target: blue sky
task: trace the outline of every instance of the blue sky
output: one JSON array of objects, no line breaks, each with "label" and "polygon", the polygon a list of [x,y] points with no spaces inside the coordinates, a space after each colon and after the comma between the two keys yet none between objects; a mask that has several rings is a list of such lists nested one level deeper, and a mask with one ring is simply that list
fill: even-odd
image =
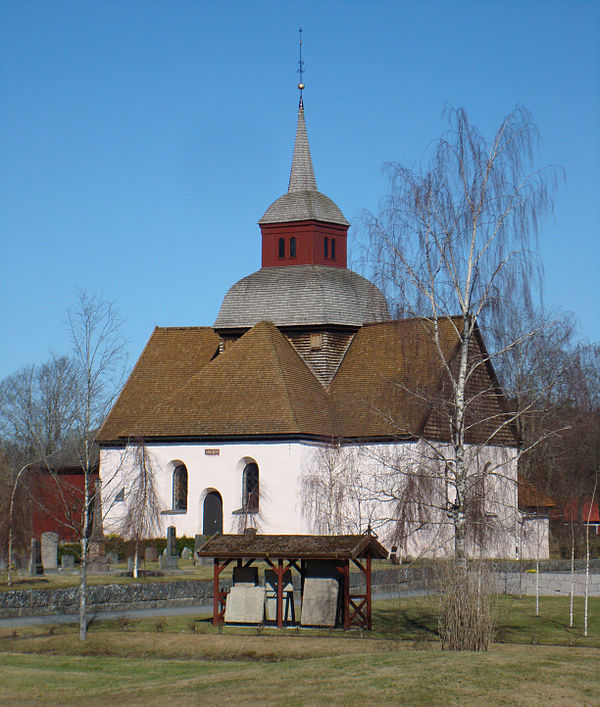
[{"label": "blue sky", "polygon": [[2,324],[0,346],[0,378],[29,363],[43,361],[51,351],[66,352],[65,311],[75,300],[75,288],[100,289],[121,308],[133,364],[155,325],[212,325],[226,290],[236,280],[260,267],[260,234],[256,223],[268,205],[287,189],[297,109],[297,28],[303,26],[306,119],[319,189],[333,198],[353,223],[364,209],[375,211],[387,187],[380,167],[389,159],[414,164],[445,128],[443,105],[465,106],[472,121],[490,138],[504,116],[519,102],[531,111],[543,137],[539,163],[562,165],[568,178],[555,197],[555,220],[544,223],[541,244],[548,306],[574,311],[581,321],[580,336],[600,341],[598,268],[600,264],[600,3],[595,1],[429,2],[252,2],[26,2],[6,0],[0,4],[0,232]]}]

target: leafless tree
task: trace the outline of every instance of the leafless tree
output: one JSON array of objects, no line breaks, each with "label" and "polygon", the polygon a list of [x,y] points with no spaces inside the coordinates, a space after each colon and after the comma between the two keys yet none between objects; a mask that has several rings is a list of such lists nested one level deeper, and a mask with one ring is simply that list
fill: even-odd
[{"label": "leafless tree", "polygon": [[28,366],[9,376],[0,383],[0,435],[7,441],[3,450],[3,475],[6,486],[2,498],[3,511],[2,538],[8,549],[8,583],[12,584],[13,549],[16,542],[23,550],[28,539],[29,528],[27,507],[39,500],[32,494],[33,488],[31,468],[33,463],[42,464],[52,454],[71,440],[74,433],[76,390],[75,365],[70,357],[54,355],[44,364]]},{"label": "leafless tree", "polygon": [[84,476],[83,513],[80,539],[81,551],[79,593],[79,608],[80,640],[85,640],[87,633],[87,572],[91,505],[93,492],[92,483],[93,458],[91,447],[93,434],[108,412],[122,381],[126,363],[125,345],[121,328],[122,324],[116,304],[106,300],[99,294],[79,290],[76,306],[68,311],[68,324],[76,369],[77,391],[76,397],[75,422],[79,437],[83,442],[80,461]]},{"label": "leafless tree", "polygon": [[[448,109],[450,129],[433,147],[428,165],[418,171],[398,164],[388,165],[392,193],[384,200],[379,217],[368,217],[368,265],[397,312],[421,318],[424,333],[434,345],[446,379],[442,397],[435,399],[424,391],[402,387],[444,416],[449,443],[440,444],[423,439],[437,459],[449,489],[447,510],[453,527],[455,557],[466,559],[470,494],[477,484],[473,465],[478,455],[469,452],[469,434],[477,424],[481,425],[481,402],[485,395],[500,400],[499,390],[491,383],[485,391],[472,385],[482,370],[537,333],[543,325],[534,323],[517,337],[496,337],[494,350],[477,346],[478,332],[491,328],[502,332],[499,322],[507,302],[516,301],[521,312],[534,313],[539,269],[535,254],[540,218],[551,209],[551,192],[560,173],[555,168],[536,169],[533,164],[538,138],[537,130],[525,108],[518,107],[506,117],[490,143],[469,121],[464,109]],[[492,444],[536,403],[530,400],[522,410],[503,409],[502,413],[490,413],[485,421],[488,430],[480,449]],[[443,327],[451,326],[458,345],[451,357],[444,349]],[[487,468],[486,474],[502,478],[504,465],[514,461],[514,456]]]},{"label": "leafless tree", "polygon": [[124,496],[126,500],[126,510],[121,522],[121,531],[123,536],[133,541],[134,547],[134,559],[133,576],[137,579],[139,568],[139,550],[140,542],[144,539],[159,536],[163,527],[160,521],[160,503],[156,486],[156,473],[158,466],[153,456],[148,450],[143,439],[139,438],[132,441],[127,451],[129,458],[125,468],[128,468],[128,477],[125,481]]},{"label": "leafless tree", "polygon": [[[80,583],[80,638],[85,639],[87,629],[86,616],[88,541],[91,528],[91,513],[94,491],[92,484],[96,463],[93,442],[95,431],[104,418],[122,381],[126,359],[120,319],[115,305],[98,294],[80,290],[74,308],[69,310],[67,322],[72,345],[72,356],[55,356],[40,366],[28,366],[0,383],[0,433],[20,450],[23,468],[12,472],[11,510],[13,509],[18,484],[31,481],[30,471],[44,469],[54,482],[58,502],[62,499],[65,512],[60,518],[81,540]],[[70,512],[71,503],[50,462],[53,453],[70,448],[83,472],[84,482],[81,517],[75,519]],[[31,484],[28,498],[29,503],[40,503]],[[11,512],[9,526],[13,527]]]},{"label": "leafless tree", "polygon": [[301,478],[300,498],[302,499],[302,512],[308,520],[314,532],[327,535],[365,532],[368,526],[376,527],[377,521],[374,512],[376,504],[372,493],[365,485],[365,478],[360,469],[356,452],[350,447],[345,447],[338,444],[328,444],[317,449]]}]

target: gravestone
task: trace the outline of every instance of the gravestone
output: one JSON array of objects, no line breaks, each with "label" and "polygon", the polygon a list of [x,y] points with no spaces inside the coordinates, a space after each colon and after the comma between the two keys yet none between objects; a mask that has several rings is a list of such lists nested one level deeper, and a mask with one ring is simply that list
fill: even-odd
[{"label": "gravestone", "polygon": [[101,573],[107,570],[108,564],[105,552],[106,540],[103,530],[102,513],[101,488],[101,482],[97,480],[94,484],[94,491],[92,507],[92,530],[89,541],[89,550],[88,569],[91,573],[96,572]]},{"label": "gravestone", "polygon": [[71,554],[63,554],[61,558],[61,569],[70,569],[74,568],[75,562],[75,557]]},{"label": "gravestone", "polygon": [[262,623],[264,618],[265,596],[265,591],[264,587],[260,587],[244,585],[232,586],[228,594],[226,603],[225,618],[225,623],[250,623],[255,624]]},{"label": "gravestone", "polygon": [[192,552],[190,548],[188,547],[184,547],[181,553],[181,558],[185,560],[189,560],[192,556]]},{"label": "gravestone", "polygon": [[338,601],[339,584],[336,579],[314,578],[306,578],[304,585],[301,619],[301,625],[310,626],[335,626]]},{"label": "gravestone", "polygon": [[127,570],[132,572],[134,568],[134,558],[135,557],[131,556],[127,558]]},{"label": "gravestone", "polygon": [[41,534],[41,558],[44,572],[56,572],[58,568],[57,557],[58,543],[59,537],[57,533],[51,532],[46,532]]},{"label": "gravestone", "polygon": [[40,543],[36,538],[32,538],[31,543],[30,572],[31,575],[37,575],[43,573],[43,568],[41,554]]},{"label": "gravestone", "polygon": [[196,554],[199,549],[205,544],[209,536],[201,534],[195,535],[194,554],[194,566],[200,566],[209,565],[213,563],[213,559],[209,557],[198,557]]},{"label": "gravestone", "polygon": [[117,552],[115,551],[111,551],[106,554],[106,557],[107,561],[110,565],[114,565],[119,564],[119,556]]},{"label": "gravestone", "polygon": [[159,566],[161,570],[169,570],[178,568],[177,544],[176,529],[173,525],[167,528],[167,545],[163,554],[159,558]]},{"label": "gravestone", "polygon": [[177,547],[176,528],[173,526],[169,526],[167,529],[167,541],[166,554],[170,556],[177,556]]},{"label": "gravestone", "polygon": [[145,561],[157,562],[158,556],[157,550],[155,545],[150,545],[145,548],[144,553],[144,557]]}]

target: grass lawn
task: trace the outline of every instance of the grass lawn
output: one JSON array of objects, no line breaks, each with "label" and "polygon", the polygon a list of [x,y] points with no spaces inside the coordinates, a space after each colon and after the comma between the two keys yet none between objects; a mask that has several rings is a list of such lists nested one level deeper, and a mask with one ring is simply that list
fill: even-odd
[{"label": "grass lawn", "polygon": [[499,597],[499,640],[487,653],[451,653],[442,651],[437,640],[435,599],[421,598],[376,603],[372,633],[265,629],[226,627],[220,632],[197,616],[96,623],[91,626],[87,642],[80,644],[75,626],[18,628],[0,630],[0,703],[51,703],[132,704],[212,702],[249,702],[294,704],[359,702],[450,703],[507,703],[536,704],[541,702],[598,704],[600,692],[600,598],[590,601],[590,636],[582,638],[582,600],[576,606],[576,629],[568,629],[568,600],[557,597],[542,598],[540,617],[534,616],[534,600]]}]

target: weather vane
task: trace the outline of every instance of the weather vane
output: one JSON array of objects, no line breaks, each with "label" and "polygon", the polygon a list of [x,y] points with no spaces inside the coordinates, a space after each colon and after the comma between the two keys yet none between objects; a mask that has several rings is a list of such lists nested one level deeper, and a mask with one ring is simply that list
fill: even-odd
[{"label": "weather vane", "polygon": [[302,59],[302,28],[299,28],[299,51],[298,72],[300,79],[298,84],[298,88],[300,91],[300,99],[302,102],[302,92],[305,86],[303,82],[303,76],[304,68],[303,70],[304,63]]}]

